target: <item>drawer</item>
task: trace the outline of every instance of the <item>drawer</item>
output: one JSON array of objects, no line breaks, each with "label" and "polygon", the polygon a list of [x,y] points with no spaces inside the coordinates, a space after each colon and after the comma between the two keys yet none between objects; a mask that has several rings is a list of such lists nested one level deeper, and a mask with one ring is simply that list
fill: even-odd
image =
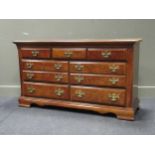
[{"label": "drawer", "polygon": [[22,75],[24,81],[35,81],[46,82],[61,83],[68,83],[68,73],[52,72],[36,71],[23,71],[23,75],[22,73],[23,77]]},{"label": "drawer", "polygon": [[52,51],[52,58],[61,59],[85,59],[86,57],[86,49],[84,48],[53,48]]},{"label": "drawer", "polygon": [[43,71],[47,71],[62,72],[67,72],[68,70],[68,62],[66,61],[61,61],[45,60],[22,60],[22,69],[26,70],[30,70]]},{"label": "drawer", "polygon": [[52,84],[36,83],[28,82],[24,82],[22,87],[23,91],[23,93],[25,96],[38,97],[45,97],[49,98],[62,99],[68,99],[69,97],[69,90],[67,85],[62,85]]},{"label": "drawer", "polygon": [[108,48],[100,48],[102,49],[98,48],[94,49],[96,48],[90,48],[89,50],[88,48],[87,55],[87,59],[92,60],[126,60],[127,58],[127,49],[122,49],[116,48],[112,49]]},{"label": "drawer", "polygon": [[48,48],[21,48],[21,57],[24,58],[50,58],[50,49]]},{"label": "drawer", "polygon": [[71,73],[70,78],[70,82],[71,84],[82,85],[102,86],[119,87],[125,87],[126,85],[126,76],[122,75],[105,75],[97,74],[99,75],[91,74],[85,74]]},{"label": "drawer", "polygon": [[122,62],[119,63],[115,62],[79,62],[75,61],[77,62],[70,62],[70,72],[75,73],[84,73],[101,74],[110,74],[125,75],[126,73],[126,63]]},{"label": "drawer", "polygon": [[75,86],[71,86],[71,100],[74,101],[88,102],[111,105],[125,106],[125,99],[126,93],[125,89],[117,89],[101,88],[85,87]]}]

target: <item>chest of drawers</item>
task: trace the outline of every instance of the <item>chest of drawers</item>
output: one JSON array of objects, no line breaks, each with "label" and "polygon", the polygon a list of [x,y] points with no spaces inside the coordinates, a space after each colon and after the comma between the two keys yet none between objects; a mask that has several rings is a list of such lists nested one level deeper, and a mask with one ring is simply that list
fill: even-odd
[{"label": "chest of drawers", "polygon": [[29,107],[33,104],[41,106],[49,105],[53,106],[70,108],[75,109],[91,110],[102,114],[109,113],[115,114],[119,119],[134,120],[136,112],[138,108],[138,91],[137,87],[138,83],[138,71],[139,45],[140,39],[124,39],[120,40],[94,40],[96,41],[89,40],[67,41],[16,41],[14,42],[17,46],[19,54],[20,73],[21,83],[21,95],[19,99],[19,105],[25,107]]}]

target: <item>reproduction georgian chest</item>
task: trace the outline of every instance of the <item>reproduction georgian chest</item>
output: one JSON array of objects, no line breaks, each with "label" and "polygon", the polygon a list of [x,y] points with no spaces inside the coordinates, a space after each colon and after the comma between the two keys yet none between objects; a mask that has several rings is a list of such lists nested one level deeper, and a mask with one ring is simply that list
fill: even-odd
[{"label": "reproduction georgian chest", "polygon": [[140,39],[118,39],[116,40],[96,40],[56,41],[16,41],[14,42],[17,46],[19,54],[20,73],[21,81],[21,96],[19,99],[19,105],[25,107],[29,107],[33,104],[41,106],[48,105],[76,109],[91,110],[102,114],[109,113],[115,114],[119,119],[134,120],[136,112],[138,108],[138,71],[139,45]]}]

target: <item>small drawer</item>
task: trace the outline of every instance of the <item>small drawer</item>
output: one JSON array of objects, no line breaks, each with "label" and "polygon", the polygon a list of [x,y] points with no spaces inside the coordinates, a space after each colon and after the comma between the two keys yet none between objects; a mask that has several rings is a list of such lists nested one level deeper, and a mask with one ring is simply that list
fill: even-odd
[{"label": "small drawer", "polygon": [[122,62],[119,63],[115,62],[71,62],[70,65],[70,72],[75,73],[82,73],[99,74],[108,74],[121,75],[125,75],[126,73],[126,63]]},{"label": "small drawer", "polygon": [[24,58],[42,58],[43,59],[50,58],[50,49],[48,48],[21,48],[20,52],[21,50],[21,57]]},{"label": "small drawer", "polygon": [[67,85],[62,85],[52,84],[36,83],[28,82],[24,82],[22,86],[23,92],[23,93],[25,96],[38,97],[54,98],[57,99],[68,99],[69,97],[69,89]]},{"label": "small drawer", "polygon": [[52,51],[52,58],[59,59],[85,59],[86,57],[86,49],[84,48],[53,48]]},{"label": "small drawer", "polygon": [[125,106],[125,101],[126,91],[123,89],[117,89],[101,88],[85,87],[75,86],[71,86],[71,100],[74,101],[88,102],[93,103],[103,104],[112,105]]},{"label": "small drawer", "polygon": [[92,60],[126,60],[127,58],[127,49],[123,49],[115,48],[113,49],[109,48],[105,48],[99,49],[101,48],[97,49],[99,48],[94,49],[96,48],[89,48],[87,52],[87,59]]},{"label": "small drawer", "polygon": [[117,87],[126,87],[126,76],[122,75],[105,75],[97,74],[99,75],[91,74],[83,74],[71,73],[70,78],[70,82],[71,84],[82,85],[98,86],[102,86]]},{"label": "small drawer", "polygon": [[32,81],[41,82],[45,82],[60,83],[68,83],[68,73],[53,72],[37,71],[23,71],[23,72],[22,76],[24,81]]},{"label": "small drawer", "polygon": [[27,70],[31,70],[42,71],[46,71],[61,72],[67,72],[68,70],[68,62],[66,61],[61,61],[45,60],[22,60],[22,69]]}]

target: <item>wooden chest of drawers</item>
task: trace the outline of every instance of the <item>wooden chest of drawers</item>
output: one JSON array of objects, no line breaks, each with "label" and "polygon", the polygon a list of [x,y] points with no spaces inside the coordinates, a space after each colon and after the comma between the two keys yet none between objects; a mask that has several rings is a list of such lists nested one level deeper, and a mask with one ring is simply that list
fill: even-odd
[{"label": "wooden chest of drawers", "polygon": [[136,112],[138,108],[138,71],[139,45],[140,39],[126,39],[122,40],[102,40],[94,41],[90,40],[68,41],[16,41],[14,42],[17,46],[19,53],[20,72],[21,80],[21,96],[19,99],[19,106],[29,107],[33,104],[41,106],[47,105],[70,108],[89,110],[101,113],[101,114],[108,113],[112,113],[116,115],[118,119],[134,120]]}]

